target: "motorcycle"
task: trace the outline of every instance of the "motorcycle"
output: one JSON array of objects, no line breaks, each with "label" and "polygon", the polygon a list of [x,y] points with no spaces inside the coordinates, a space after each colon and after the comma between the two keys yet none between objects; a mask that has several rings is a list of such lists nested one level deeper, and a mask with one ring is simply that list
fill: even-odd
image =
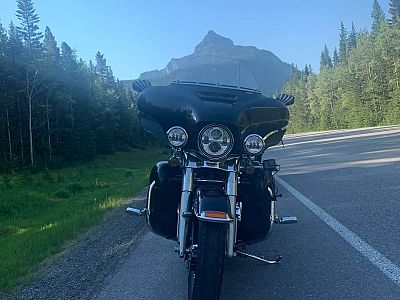
[{"label": "motorcycle", "polygon": [[274,204],[280,196],[273,177],[281,169],[274,159],[262,160],[262,154],[268,148],[280,143],[289,121],[288,106],[294,104],[294,96],[283,94],[275,98],[266,97],[258,89],[243,87],[239,84],[208,83],[203,80],[177,80],[166,86],[152,86],[149,81],[140,79],[133,82],[133,89],[140,93],[138,105],[142,127],[172,149],[171,159],[159,162],[151,169],[146,205],[144,209],[128,208],[127,212],[134,215],[144,216],[151,231],[160,236],[177,242],[176,252],[188,263],[188,299],[219,299],[223,275],[224,261],[236,257],[248,257],[269,264],[280,263],[280,256],[272,260],[246,253],[242,250],[245,245],[264,241],[270,234],[274,223],[288,224],[297,222],[296,217],[278,217]]}]

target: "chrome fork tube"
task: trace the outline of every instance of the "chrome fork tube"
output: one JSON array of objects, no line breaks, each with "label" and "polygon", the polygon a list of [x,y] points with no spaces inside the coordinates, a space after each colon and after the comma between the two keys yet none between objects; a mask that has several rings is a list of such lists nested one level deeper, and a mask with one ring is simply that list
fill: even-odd
[{"label": "chrome fork tube", "polygon": [[234,171],[230,171],[228,177],[226,188],[228,199],[229,197],[230,207],[231,217],[234,218],[234,221],[229,223],[228,227],[227,240],[227,249],[226,254],[228,258],[233,257],[234,251],[234,247],[236,240],[237,224],[236,209],[237,187],[238,174]]},{"label": "chrome fork tube", "polygon": [[191,211],[190,202],[190,195],[193,190],[193,169],[191,168],[185,167],[183,173],[182,189],[180,205],[179,216],[179,227],[178,231],[179,251],[180,256],[183,257],[185,253],[186,241],[188,229],[188,217],[184,217],[185,212]]}]

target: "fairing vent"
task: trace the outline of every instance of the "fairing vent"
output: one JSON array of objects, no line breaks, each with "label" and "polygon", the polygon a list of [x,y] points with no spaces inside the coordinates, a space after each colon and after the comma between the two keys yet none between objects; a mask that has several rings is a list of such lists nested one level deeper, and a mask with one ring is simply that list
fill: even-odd
[{"label": "fairing vent", "polygon": [[203,92],[197,92],[196,95],[198,98],[205,102],[213,102],[226,104],[233,105],[238,100],[238,96],[226,93],[211,92],[207,92],[201,91]]}]

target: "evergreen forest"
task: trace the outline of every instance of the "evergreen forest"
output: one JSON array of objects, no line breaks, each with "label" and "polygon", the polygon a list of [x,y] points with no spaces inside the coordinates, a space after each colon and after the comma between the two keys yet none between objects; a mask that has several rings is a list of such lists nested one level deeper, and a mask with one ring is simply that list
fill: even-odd
[{"label": "evergreen forest", "polygon": [[17,16],[19,24],[11,23],[7,26],[0,23],[0,169],[16,169],[27,166],[32,167],[56,166],[68,162],[93,158],[98,154],[109,154],[134,147],[140,134],[134,96],[130,91],[126,91],[123,86],[115,77],[103,54],[97,51],[94,61],[85,62],[76,55],[76,51],[66,42],[62,42],[59,46],[50,28],[46,27],[44,33],[39,30],[39,17],[31,0],[17,0]]},{"label": "evergreen forest", "polygon": [[296,103],[291,109],[291,117],[290,132],[299,132],[366,127],[387,125],[400,123],[400,0],[390,0],[389,16],[385,16],[381,6],[378,1],[374,0],[371,13],[372,29],[358,31],[354,23],[347,29],[343,23],[340,24],[338,47],[331,52],[326,45],[321,52],[319,75],[315,73],[308,64],[302,71],[293,65],[291,79],[285,86],[285,91],[296,96]]}]

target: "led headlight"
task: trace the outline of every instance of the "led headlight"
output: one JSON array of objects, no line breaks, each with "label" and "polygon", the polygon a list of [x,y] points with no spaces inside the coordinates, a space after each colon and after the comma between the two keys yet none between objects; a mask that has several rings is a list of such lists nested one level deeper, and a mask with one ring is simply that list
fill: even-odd
[{"label": "led headlight", "polygon": [[247,153],[252,155],[256,155],[261,154],[264,149],[265,144],[263,138],[260,136],[256,134],[251,134],[246,137],[244,141],[244,147]]},{"label": "led headlight", "polygon": [[225,127],[220,125],[218,126],[207,126],[200,131],[199,138],[199,148],[202,153],[206,156],[213,158],[223,157],[228,154],[231,150],[233,146],[233,137],[230,131]]},{"label": "led headlight", "polygon": [[177,126],[173,126],[175,127],[171,127],[167,132],[167,135],[168,141],[172,147],[181,147],[186,144],[186,143],[188,139],[188,135],[184,128]]}]

